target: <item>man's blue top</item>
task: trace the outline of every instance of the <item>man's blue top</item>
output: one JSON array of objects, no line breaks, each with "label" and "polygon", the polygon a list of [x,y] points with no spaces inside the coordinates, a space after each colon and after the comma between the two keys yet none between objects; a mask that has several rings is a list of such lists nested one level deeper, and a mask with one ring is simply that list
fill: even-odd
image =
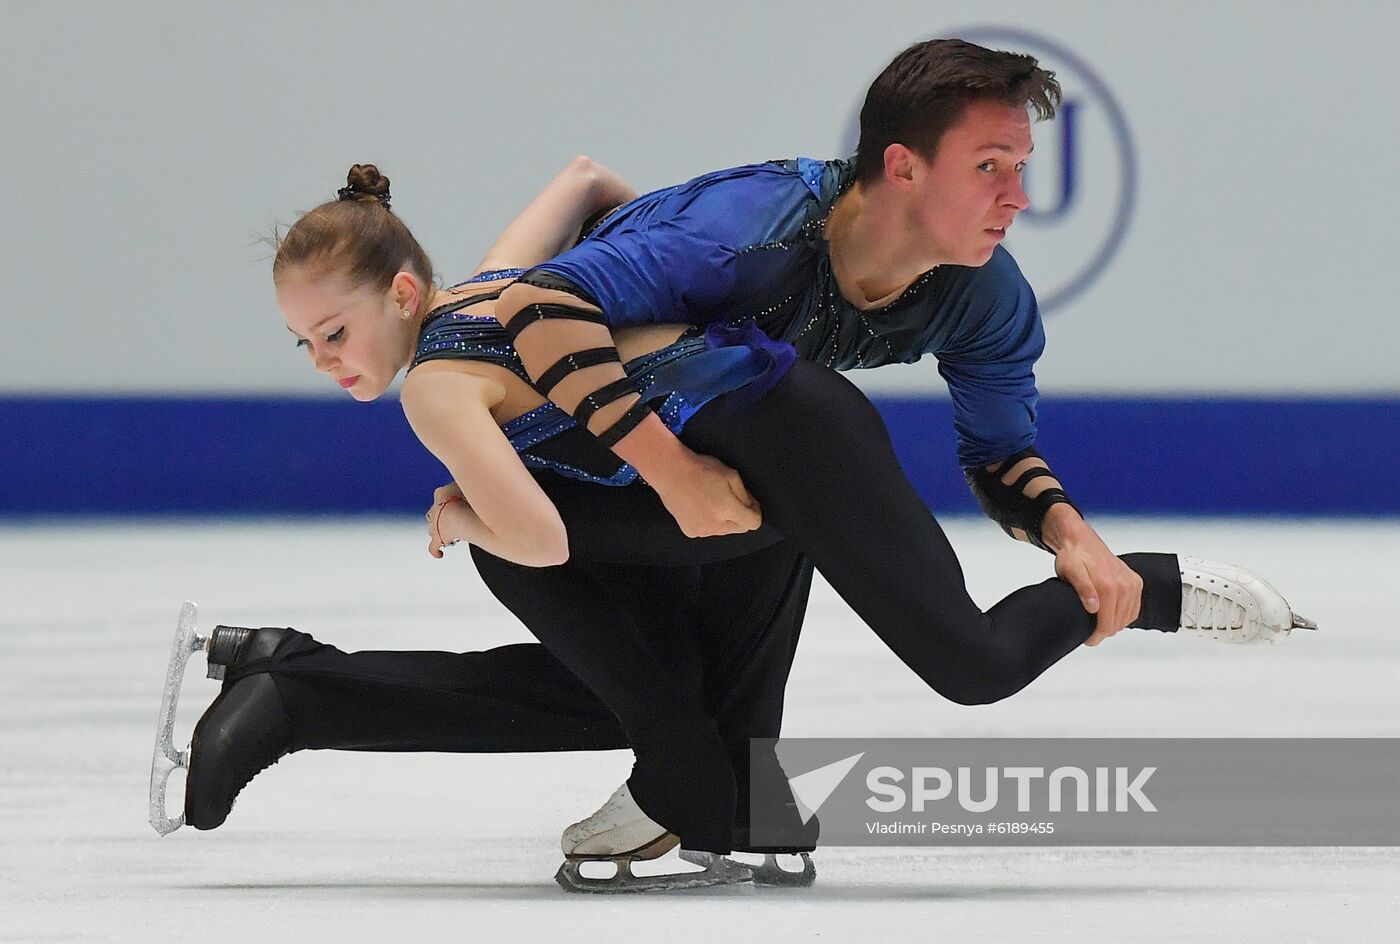
[{"label": "man's blue top", "polygon": [[933,353],[953,398],[960,464],[967,467],[995,462],[1034,444],[1037,395],[1033,370],[1045,342],[1034,294],[1009,253],[998,246],[988,263],[978,268],[944,265],[923,274],[895,301],[884,308],[861,311],[844,299],[834,279],[822,228],[835,200],[854,180],[850,162],[801,159],[726,169],[643,196],[619,209],[581,244],[537,268],[571,280],[588,294],[614,328],[643,323],[737,324],[752,318],[769,336],[792,344],[800,356],[840,370],[913,362]]}]

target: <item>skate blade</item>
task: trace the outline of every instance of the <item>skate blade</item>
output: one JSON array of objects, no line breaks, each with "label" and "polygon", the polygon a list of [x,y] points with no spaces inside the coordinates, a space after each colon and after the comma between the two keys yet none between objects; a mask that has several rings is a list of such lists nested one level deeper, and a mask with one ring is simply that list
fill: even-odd
[{"label": "skate blade", "polygon": [[1318,626],[1316,622],[1305,617],[1300,614],[1295,613],[1292,615],[1293,621],[1291,627],[1292,629],[1317,630]]},{"label": "skate blade", "polygon": [[152,758],[149,803],[149,823],[163,837],[184,825],[184,813],[172,818],[167,815],[166,796],[169,779],[176,769],[188,768],[190,750],[176,751],[173,744],[173,731],[180,690],[190,655],[206,647],[208,639],[196,632],[197,605],[186,600],[181,610],[167,670],[157,722],[155,745]]},{"label": "skate blade", "polygon": [[[631,870],[632,859],[596,859],[580,858],[566,859],[555,875],[556,882],[567,892],[615,894],[660,891],[668,891],[750,883],[754,872],[748,867],[719,855],[682,850],[680,856],[683,860],[705,867],[701,872],[674,873],[651,876],[637,876]],[[610,877],[603,879],[584,876],[579,869],[589,861],[615,861],[617,871]]]},{"label": "skate blade", "polygon": [[801,868],[795,871],[784,868],[775,854],[766,854],[762,864],[752,867],[754,885],[762,887],[781,887],[804,888],[813,886],[816,878],[816,870],[809,853],[799,853],[801,860]]}]

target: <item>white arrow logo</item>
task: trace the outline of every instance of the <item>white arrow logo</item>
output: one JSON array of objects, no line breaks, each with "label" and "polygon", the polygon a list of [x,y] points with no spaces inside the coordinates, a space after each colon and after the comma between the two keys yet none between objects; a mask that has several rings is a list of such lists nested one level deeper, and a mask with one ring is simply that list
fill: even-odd
[{"label": "white arrow logo", "polygon": [[789,779],[789,784],[801,816],[801,821],[805,825],[830,796],[864,755],[862,752]]}]

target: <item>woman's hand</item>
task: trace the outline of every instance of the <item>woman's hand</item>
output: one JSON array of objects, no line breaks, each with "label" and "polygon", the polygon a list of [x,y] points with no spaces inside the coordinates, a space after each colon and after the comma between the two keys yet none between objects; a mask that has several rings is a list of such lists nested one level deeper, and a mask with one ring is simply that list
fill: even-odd
[{"label": "woman's hand", "polygon": [[758,503],[746,488],[739,473],[713,457],[692,453],[688,461],[666,471],[661,479],[647,479],[684,534],[692,538],[742,533],[756,529],[762,525],[762,514]]},{"label": "woman's hand", "polygon": [[653,412],[611,448],[613,452],[635,468],[656,493],[687,537],[695,538],[742,533],[759,528],[763,522],[759,504],[746,488],[739,473],[715,458],[695,453],[685,446]]},{"label": "woman's hand", "polygon": [[443,548],[457,543],[462,537],[455,525],[454,516],[446,514],[450,505],[465,502],[463,493],[456,483],[452,482],[434,489],[433,504],[426,514],[429,536],[429,555],[437,559],[443,558]]}]

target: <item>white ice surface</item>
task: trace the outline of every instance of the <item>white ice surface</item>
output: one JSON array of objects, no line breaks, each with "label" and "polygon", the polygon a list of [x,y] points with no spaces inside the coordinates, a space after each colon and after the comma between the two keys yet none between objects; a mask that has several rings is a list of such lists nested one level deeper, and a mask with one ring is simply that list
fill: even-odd
[{"label": "white ice surface", "polygon": [[[347,941],[789,941],[1392,941],[1400,939],[1400,851],[1383,849],[823,849],[817,887],[807,890],[723,889],[629,898],[565,896],[553,883],[559,829],[595,808],[627,774],[630,753],[476,756],[302,753],[283,760],[250,784],[224,828],[159,838],[145,822],[148,767],[161,680],[180,601],[198,601],[202,623],[291,624],[345,648],[485,648],[527,637],[486,594],[464,552],[430,560],[417,521],[327,521],[267,523],[173,522],[148,525],[6,526],[0,537],[0,941],[300,942]],[[1132,631],[1070,657],[1020,695],[993,707],[959,708],[926,691],[824,585],[818,585],[789,689],[786,734],[794,736],[1400,736],[1400,524],[1119,520],[1099,523],[1114,548],[1179,550],[1252,565],[1324,627],[1273,649],[1235,649]],[[954,521],[949,526],[975,596],[984,603],[1048,575],[1048,557],[1013,545],[983,521]],[[180,714],[184,738],[216,690],[193,659]]]}]

